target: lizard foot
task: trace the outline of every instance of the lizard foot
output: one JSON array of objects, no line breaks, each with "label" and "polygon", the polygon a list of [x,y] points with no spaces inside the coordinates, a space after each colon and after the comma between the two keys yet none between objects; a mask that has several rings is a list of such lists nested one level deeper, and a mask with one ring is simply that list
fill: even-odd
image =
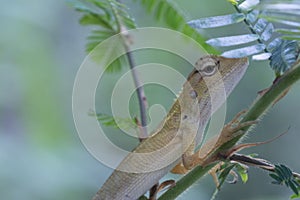
[{"label": "lizard foot", "polygon": [[149,199],[150,200],[154,200],[158,199],[156,198],[158,193],[161,191],[172,188],[173,187],[176,185],[175,180],[167,180],[165,181],[158,185],[158,183],[154,188],[153,186],[150,192]]},{"label": "lizard foot", "polygon": [[171,173],[176,174],[186,174],[189,170],[185,168],[182,162],[178,163],[171,171]]},{"label": "lizard foot", "polygon": [[[210,169],[208,173],[211,175],[215,184],[218,189],[220,188],[220,184],[218,176],[218,173],[223,171],[222,167],[224,164],[224,162],[219,162],[219,163],[215,165],[212,169]],[[225,182],[228,182],[230,184],[235,184],[238,180],[238,176],[235,171],[231,170],[230,170],[229,174],[233,177],[233,179],[228,181]]]}]

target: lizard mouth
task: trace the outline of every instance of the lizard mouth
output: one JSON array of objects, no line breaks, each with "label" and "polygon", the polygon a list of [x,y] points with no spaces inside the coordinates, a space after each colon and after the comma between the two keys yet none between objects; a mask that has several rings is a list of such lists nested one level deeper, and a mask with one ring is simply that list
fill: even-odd
[{"label": "lizard mouth", "polygon": [[[248,58],[235,58],[236,60],[233,65],[230,69],[231,70],[224,73],[223,71],[223,81],[226,93],[228,95],[231,93],[234,87],[242,78],[247,69],[249,63]],[[221,72],[222,74],[222,71]]]}]

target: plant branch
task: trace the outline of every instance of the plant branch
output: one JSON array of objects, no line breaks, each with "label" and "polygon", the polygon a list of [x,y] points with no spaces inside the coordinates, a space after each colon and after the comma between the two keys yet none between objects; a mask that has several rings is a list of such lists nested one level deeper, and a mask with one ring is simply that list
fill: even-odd
[{"label": "plant branch", "polygon": [[142,131],[141,135],[139,135],[140,140],[144,139],[148,137],[147,128],[146,130],[147,122],[147,117],[146,113],[147,105],[147,100],[142,84],[141,80],[139,78],[138,72],[136,71],[135,66],[134,60],[129,48],[128,45],[125,44],[126,54],[129,64],[134,82],[136,89],[139,105],[140,110],[141,126],[141,131]]},{"label": "plant branch", "polygon": [[[277,80],[263,95],[259,95],[258,99],[256,100],[247,112],[241,122],[256,120],[263,115],[266,110],[273,105],[284,92],[297,81],[300,79],[300,62],[295,64],[293,68],[277,79]],[[184,191],[188,188],[209,171],[216,164],[212,164],[205,167],[199,166],[195,168],[187,174],[177,182],[175,187],[172,188],[163,194],[159,199],[160,200],[174,199],[180,195]],[[247,127],[242,130],[246,131],[241,135],[237,137],[225,144],[227,149],[229,149],[237,143],[241,137],[245,135],[249,127]],[[225,149],[221,145],[220,149]]]},{"label": "plant branch", "polygon": [[[300,61],[298,61],[292,68],[283,75],[277,79],[276,80],[270,88],[262,95],[258,97],[258,98],[253,104],[241,121],[242,122],[244,122],[259,119],[260,116],[269,108],[274,105],[274,101],[275,103],[283,96],[281,95],[285,95],[286,90],[288,89],[296,82],[300,79]],[[244,131],[248,130],[249,126],[248,128],[244,129]]]},{"label": "plant branch", "polygon": [[[142,140],[148,137],[147,128],[146,130],[147,122],[147,117],[146,113],[147,107],[147,100],[142,84],[141,80],[139,78],[138,72],[136,71],[134,59],[131,51],[130,50],[129,43],[132,42],[130,37],[128,34],[126,26],[122,24],[122,20],[120,19],[118,14],[116,10],[112,5],[111,8],[116,21],[118,31],[122,36],[124,41],[123,44],[126,52],[126,56],[130,67],[133,79],[137,94],[139,105],[141,124],[141,132],[138,139]],[[117,2],[122,3],[120,0],[116,0]],[[111,0],[107,0],[110,2],[111,4]]]},{"label": "plant branch", "polygon": [[[275,170],[275,165],[268,161],[263,159],[257,158],[255,158],[248,156],[240,154],[233,154],[233,155],[229,157],[229,160],[238,162],[244,164],[248,166],[252,166],[257,167],[264,170],[271,172],[274,172]],[[300,174],[295,172],[292,172],[292,175],[296,178],[300,179]]]}]

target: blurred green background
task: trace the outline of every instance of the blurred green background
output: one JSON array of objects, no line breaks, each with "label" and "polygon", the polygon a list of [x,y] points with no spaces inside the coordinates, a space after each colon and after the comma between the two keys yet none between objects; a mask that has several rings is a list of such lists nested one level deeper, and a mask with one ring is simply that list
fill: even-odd
[{"label": "blurred green background", "polygon": [[[23,1],[19,0],[1,1],[0,14],[0,133],[0,198],[8,200],[22,199],[61,200],[70,199],[77,200],[90,199],[103,183],[112,170],[104,166],[90,155],[81,143],[74,126],[71,107],[72,89],[76,73],[86,54],[85,49],[86,37],[89,32],[89,28],[80,26],[78,22],[80,15],[67,5],[65,1],[45,0],[41,1],[35,0]],[[271,143],[243,151],[245,153],[257,152],[262,157],[276,163],[284,163],[296,171],[300,172],[299,151],[299,144],[300,114],[299,110],[300,88],[300,82],[292,88],[288,95],[268,112],[260,124],[248,137],[246,141],[264,141],[284,131],[290,126],[289,134]],[[288,189],[270,184],[271,180],[265,172],[250,168],[249,172],[250,176],[249,181],[246,185],[239,182],[234,185],[225,184],[217,199],[287,199],[291,193]],[[258,91],[267,87],[272,83],[273,75],[266,62],[252,62],[247,74],[228,100],[228,120],[232,118],[237,112],[248,107],[255,98]],[[230,4],[225,1],[214,0],[209,2],[196,0],[182,1],[177,0],[178,5],[184,12],[188,20],[208,16],[226,14],[234,12]],[[179,199],[209,199],[214,189],[212,178],[207,176],[186,193]],[[158,52],[146,51],[140,55],[137,51],[135,55],[137,63],[160,62],[180,68],[186,75],[191,68],[184,68],[175,60],[168,60],[168,56]],[[139,4],[129,1],[130,12],[136,20],[139,27],[148,26],[155,26],[159,25]],[[171,98],[162,99],[159,91],[155,94],[150,86],[145,90],[151,105],[160,102],[164,105],[168,106],[172,103]],[[103,111],[109,111],[109,96],[102,95],[103,101],[96,106]],[[208,34],[214,35],[223,34],[227,31],[235,32],[239,27],[232,29],[216,29]],[[120,74],[107,75],[115,81]],[[107,87],[113,87],[113,81]],[[109,129],[115,135],[117,131]]]}]

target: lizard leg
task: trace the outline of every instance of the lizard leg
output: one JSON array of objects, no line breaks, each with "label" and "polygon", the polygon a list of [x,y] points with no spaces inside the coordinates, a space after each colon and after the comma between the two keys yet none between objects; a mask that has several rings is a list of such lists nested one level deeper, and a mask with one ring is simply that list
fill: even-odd
[{"label": "lizard leg", "polygon": [[171,171],[172,173],[177,174],[186,174],[192,167],[192,160],[190,159],[193,159],[192,156],[194,153],[195,146],[195,142],[193,142],[182,156],[182,161],[175,166]]},{"label": "lizard leg", "polygon": [[240,116],[244,114],[247,111],[242,111],[235,116],[232,121],[225,125],[220,134],[217,138],[213,138],[214,141],[211,142],[209,141],[195,153],[188,151],[183,155],[183,161],[182,165],[187,169],[189,170],[193,168],[198,165],[206,165],[212,162],[216,161],[217,157],[212,156],[217,149],[227,142],[240,135],[243,133],[242,128],[257,124],[257,121],[249,121],[240,123],[239,120]]},{"label": "lizard leg", "polygon": [[171,171],[171,173],[176,174],[186,174],[189,170],[184,167],[183,162],[181,162],[177,164]]},{"label": "lizard leg", "polygon": [[[173,173],[180,174],[184,174],[188,172],[188,171],[198,165],[204,165],[210,163],[209,159],[210,155],[222,145],[237,136],[243,133],[242,128],[257,124],[257,121],[249,121],[240,123],[240,117],[247,111],[245,110],[244,110],[240,112],[233,118],[234,119],[225,125],[217,140],[213,143],[206,142],[210,145],[209,148],[204,145],[204,147],[199,149],[197,152],[194,152],[195,147],[195,143],[193,141],[193,143],[182,156],[182,162],[181,162],[174,167],[171,171]],[[205,149],[205,155],[203,155],[203,149]]]},{"label": "lizard leg", "polygon": [[239,123],[240,119],[240,117],[244,115],[247,111],[248,110],[243,110],[239,112],[238,112],[230,122],[229,121],[230,124]]},{"label": "lizard leg", "polygon": [[211,169],[210,169],[208,173],[211,175],[216,186],[216,188],[219,188],[220,185],[217,173],[221,168],[221,167],[223,163],[224,162],[220,162]]}]

